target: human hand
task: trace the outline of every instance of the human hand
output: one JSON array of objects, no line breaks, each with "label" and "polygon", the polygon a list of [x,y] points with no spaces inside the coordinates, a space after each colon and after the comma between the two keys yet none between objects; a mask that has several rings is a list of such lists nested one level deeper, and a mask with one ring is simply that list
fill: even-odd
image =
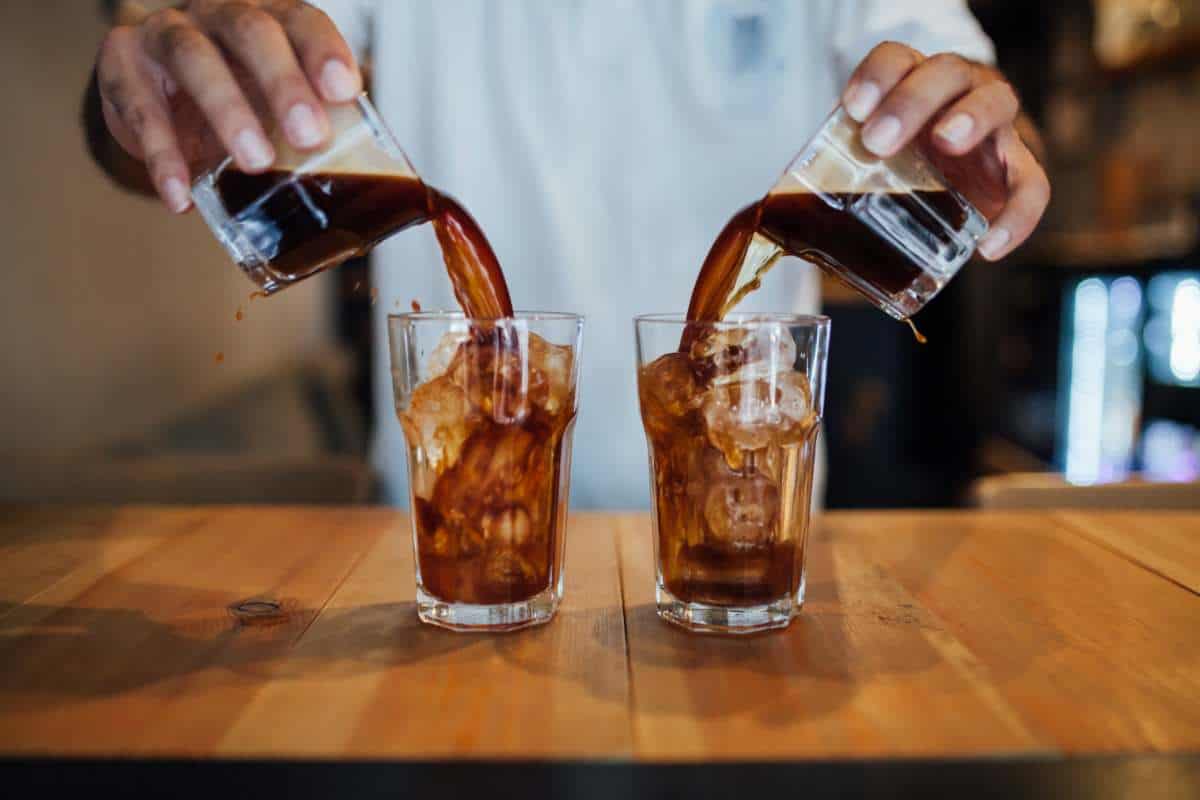
[{"label": "human hand", "polygon": [[269,114],[278,123],[290,145],[301,150],[314,150],[328,139],[331,127],[323,103],[349,103],[362,91],[362,79],[354,55],[332,21],[323,12],[300,0],[190,0],[181,7],[158,11],[135,23],[112,28],[99,49],[96,68],[105,121],[112,136],[132,155],[144,162],[155,187],[167,207],[178,214],[190,208],[190,164],[207,155],[214,137],[242,171],[259,173],[270,167],[276,157],[258,114]]},{"label": "human hand", "polygon": [[1050,201],[1051,187],[1046,173],[1017,130],[1021,102],[1013,88],[998,71],[952,54],[939,54],[928,58],[908,46],[886,41],[875,48],[855,70],[841,98],[847,113],[862,124],[862,145],[879,157],[889,157],[919,138],[924,151],[952,183],[991,220],[991,227],[979,245],[979,252],[989,260],[999,260],[1030,237]]}]

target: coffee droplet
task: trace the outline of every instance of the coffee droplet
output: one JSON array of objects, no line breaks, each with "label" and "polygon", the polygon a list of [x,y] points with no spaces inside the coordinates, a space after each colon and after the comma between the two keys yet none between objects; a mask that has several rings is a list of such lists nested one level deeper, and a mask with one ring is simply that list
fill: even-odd
[{"label": "coffee droplet", "polygon": [[413,312],[420,313],[422,309],[420,302],[416,299],[411,300],[411,307]]},{"label": "coffee droplet", "polygon": [[265,298],[268,296],[265,292],[259,291],[253,291],[249,296],[249,301],[252,302],[258,298]]},{"label": "coffee droplet", "polygon": [[243,308],[239,306],[235,314],[235,321],[242,321],[244,317]]},{"label": "coffee droplet", "polygon": [[928,340],[917,328],[911,319],[906,319],[905,321],[910,328],[917,342],[922,345],[927,344]]},{"label": "coffee droplet", "polygon": [[216,352],[214,359],[215,363],[219,364],[223,363],[224,359],[224,352]]}]

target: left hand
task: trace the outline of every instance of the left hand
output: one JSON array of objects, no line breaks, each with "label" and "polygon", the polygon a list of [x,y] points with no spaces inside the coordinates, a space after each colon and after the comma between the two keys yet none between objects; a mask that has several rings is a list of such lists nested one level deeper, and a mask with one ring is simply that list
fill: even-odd
[{"label": "left hand", "polygon": [[894,42],[885,42],[877,46],[855,70],[842,96],[842,103],[851,118],[863,123],[862,144],[875,155],[888,158],[920,136],[927,153],[955,187],[961,190],[991,221],[991,228],[979,245],[979,251],[987,260],[998,261],[1029,238],[1046,210],[1051,194],[1048,176],[1016,129],[1021,107],[1015,91],[997,70],[948,53],[926,57],[914,49]]}]

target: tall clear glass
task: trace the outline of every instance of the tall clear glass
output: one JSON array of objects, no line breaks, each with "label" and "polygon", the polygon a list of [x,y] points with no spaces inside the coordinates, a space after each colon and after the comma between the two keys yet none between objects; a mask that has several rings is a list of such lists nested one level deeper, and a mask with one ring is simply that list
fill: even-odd
[{"label": "tall clear glass", "polygon": [[653,504],[657,606],[660,617],[687,629],[700,632],[747,633],[788,626],[804,600],[806,540],[810,524],[814,462],[822,415],[830,325],[827,317],[733,314],[717,323],[689,323],[679,315],[650,315],[636,318],[639,402],[648,443]]},{"label": "tall clear glass", "polygon": [[271,169],[258,175],[240,172],[229,157],[193,182],[192,194],[196,207],[232,259],[262,291],[269,294],[368,251],[372,247],[395,232],[430,219],[426,189],[390,130],[364,93],[351,104],[327,107],[332,133],[329,143],[317,151],[303,152],[292,149],[279,129],[268,129],[277,155]]},{"label": "tall clear glass", "polygon": [[577,391],[583,319],[571,314],[522,313],[500,320],[469,320],[460,313],[427,312],[389,316],[389,335],[396,408],[407,443],[416,575],[417,613],[423,622],[456,630],[512,630],[550,621],[563,594],[563,550],[569,492],[572,435],[578,407]]}]

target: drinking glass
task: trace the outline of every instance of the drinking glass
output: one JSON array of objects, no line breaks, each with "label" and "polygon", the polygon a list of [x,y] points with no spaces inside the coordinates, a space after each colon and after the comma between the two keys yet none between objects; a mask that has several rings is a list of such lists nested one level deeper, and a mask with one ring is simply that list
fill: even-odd
[{"label": "drinking glass", "polygon": [[830,324],[828,318],[812,316],[731,314],[722,322],[692,323],[677,315],[649,315],[635,319],[640,407],[648,443],[653,510],[657,613],[669,622],[696,632],[746,633],[787,626],[804,600],[806,542],[810,525],[814,462],[822,414]]},{"label": "drinking glass", "polygon": [[389,316],[389,334],[396,409],[405,433],[409,470],[418,615],[422,621],[454,630],[511,630],[550,621],[563,594],[563,552],[568,503],[572,437],[576,414],[582,318],[571,314],[518,312],[511,318],[473,321],[460,313],[420,312]]}]

